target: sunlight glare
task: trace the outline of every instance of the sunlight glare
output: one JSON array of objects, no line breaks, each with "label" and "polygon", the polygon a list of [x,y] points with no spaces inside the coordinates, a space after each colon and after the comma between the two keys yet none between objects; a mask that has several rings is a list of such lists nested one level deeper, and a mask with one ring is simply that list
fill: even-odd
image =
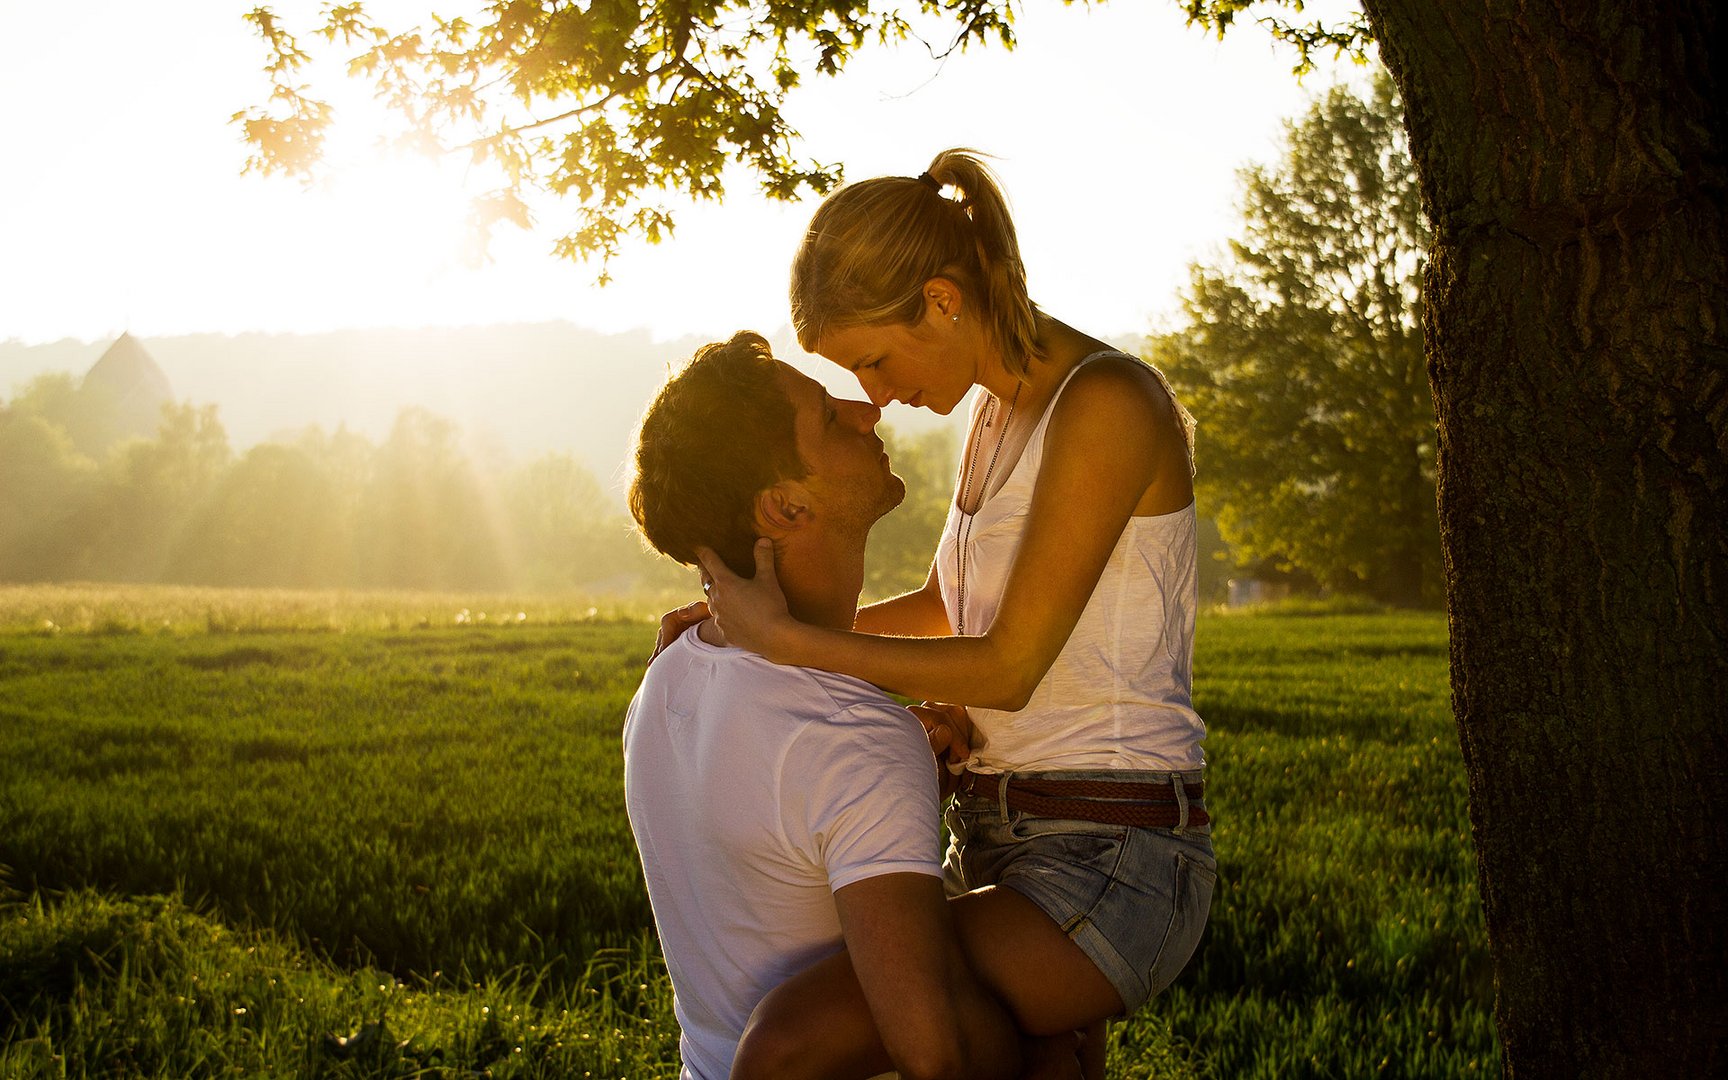
[{"label": "sunlight glare", "polygon": [[335,250],[303,252],[302,257],[320,264],[303,267],[308,275],[358,276],[356,298],[387,321],[421,321],[435,314],[435,286],[441,278],[463,270],[471,194],[464,164],[446,159],[435,160],[414,152],[378,148],[338,168],[312,188],[314,197],[322,201],[327,234],[341,238]]}]

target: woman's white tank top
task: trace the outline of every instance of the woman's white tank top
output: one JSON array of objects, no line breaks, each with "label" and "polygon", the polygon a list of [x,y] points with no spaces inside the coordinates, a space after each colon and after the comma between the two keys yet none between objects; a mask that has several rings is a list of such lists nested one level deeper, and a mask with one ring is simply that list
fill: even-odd
[{"label": "woman's white tank top", "polygon": [[[1205,727],[1191,703],[1192,656],[1197,598],[1195,505],[1170,514],[1131,518],[1066,645],[1024,709],[1014,712],[975,708],[968,710],[980,736],[971,765],[981,773],[1098,769],[1196,770],[1202,768]],[[967,518],[964,625],[975,634],[992,625],[1026,528],[1050,414],[1067,383],[1065,378],[1004,483],[970,516],[952,502],[937,553],[938,581],[951,625],[961,626],[958,581],[960,532]],[[985,395],[978,394],[972,406],[975,415]],[[1106,354],[1087,356],[1074,369]]]}]

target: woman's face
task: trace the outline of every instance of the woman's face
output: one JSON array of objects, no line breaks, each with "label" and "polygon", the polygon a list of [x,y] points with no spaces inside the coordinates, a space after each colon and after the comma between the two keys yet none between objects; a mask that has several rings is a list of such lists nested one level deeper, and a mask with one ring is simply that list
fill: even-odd
[{"label": "woman's face", "polygon": [[817,353],[853,373],[872,403],[881,408],[894,401],[948,415],[965,397],[974,384],[975,365],[970,356],[972,342],[965,326],[939,311],[934,303],[926,305],[924,318],[912,324],[869,324],[830,331],[817,344]]}]

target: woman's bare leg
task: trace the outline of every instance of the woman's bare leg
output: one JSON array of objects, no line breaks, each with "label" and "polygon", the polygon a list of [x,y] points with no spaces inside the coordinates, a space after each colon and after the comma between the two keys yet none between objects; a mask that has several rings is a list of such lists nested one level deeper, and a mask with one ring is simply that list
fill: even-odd
[{"label": "woman's bare leg", "polygon": [[1034,1035],[1050,1035],[1084,1029],[1122,1012],[1122,997],[1081,949],[1032,901],[1011,889],[990,886],[950,899],[963,951],[980,981],[1002,1001],[1022,1032]]},{"label": "woman's bare leg", "polygon": [[759,1002],[746,1026],[731,1073],[732,1080],[865,1080],[895,1068],[880,1038],[846,951],[842,951],[787,979]]},{"label": "woman's bare leg", "polygon": [[[1082,950],[1030,900],[1009,889],[989,887],[951,899],[961,946],[980,982],[1001,1001],[1024,1034],[1043,1039],[1029,1050],[1028,1063],[1070,1061],[1073,1033],[1088,1028],[1075,1070],[1087,1080],[1103,1078],[1104,1019],[1122,1012],[1122,998]],[[759,1002],[743,1035],[732,1075],[735,1080],[776,1077],[786,1080],[865,1080],[893,1068],[844,950],[787,980]],[[1055,1064],[1029,1075],[1065,1075]]]},{"label": "woman's bare leg", "polygon": [[[883,1046],[847,956],[843,951],[788,979],[759,1002],[743,1035],[730,1077],[735,1080],[866,1080],[894,1069]],[[1079,1031],[1042,1037],[1022,1036],[1023,1080],[1102,1080],[1102,1071],[1090,1072],[1084,1064],[1087,1048]]]},{"label": "woman's bare leg", "polygon": [[1083,1034],[1078,1056],[1083,1080],[1104,1080],[1107,1060],[1107,1021],[1102,1020],[1088,1027]]}]

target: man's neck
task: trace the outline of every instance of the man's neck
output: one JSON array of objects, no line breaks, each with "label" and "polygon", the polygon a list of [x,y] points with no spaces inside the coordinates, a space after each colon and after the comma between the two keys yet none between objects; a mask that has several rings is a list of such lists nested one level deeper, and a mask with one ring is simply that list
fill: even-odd
[{"label": "man's neck", "polygon": [[822,529],[811,529],[796,533],[776,545],[776,574],[792,615],[804,624],[850,631],[855,621],[858,598],[862,588],[864,569],[864,545],[861,538],[841,537]]},{"label": "man's neck", "polygon": [[[789,612],[803,624],[850,631],[853,627],[863,580],[864,548],[861,540],[840,540],[811,529],[776,543],[776,578],[787,601]],[[731,644],[714,620],[710,619],[700,624],[696,632],[708,644],[724,647]]]}]

